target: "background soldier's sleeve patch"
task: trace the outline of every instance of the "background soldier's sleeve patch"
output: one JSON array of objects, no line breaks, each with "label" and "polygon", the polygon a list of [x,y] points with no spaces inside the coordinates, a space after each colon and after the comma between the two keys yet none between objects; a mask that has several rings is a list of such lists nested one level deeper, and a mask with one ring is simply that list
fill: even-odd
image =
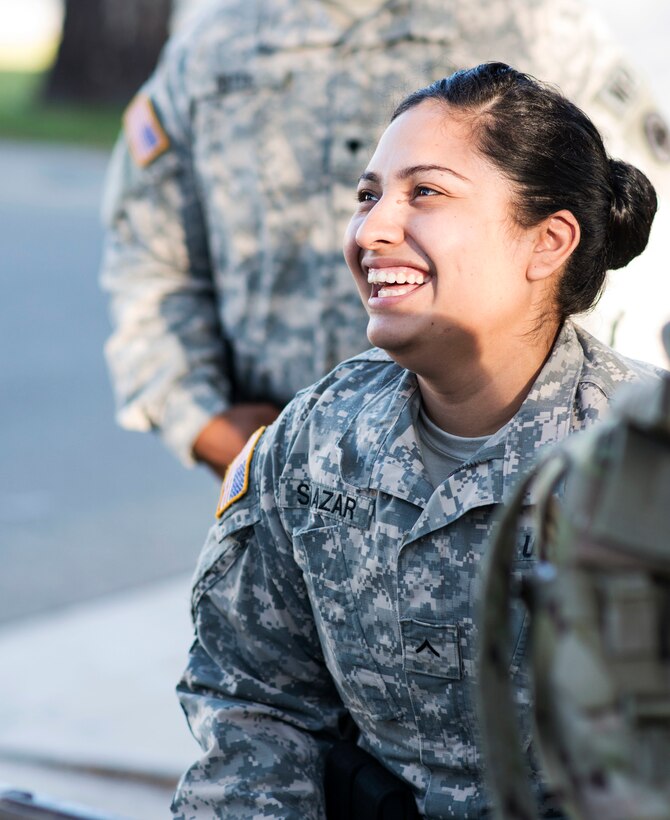
[{"label": "background soldier's sleeve patch", "polygon": [[234,503],[245,495],[249,487],[249,476],[252,458],[257,444],[266,427],[264,426],[253,433],[242,450],[236,457],[227,469],[224,478],[216,514],[217,519]]},{"label": "background soldier's sleeve patch", "polygon": [[169,148],[170,141],[161,124],[151,101],[146,95],[138,94],[130,104],[124,113],[123,122],[126,137],[131,155],[138,166],[146,167]]}]

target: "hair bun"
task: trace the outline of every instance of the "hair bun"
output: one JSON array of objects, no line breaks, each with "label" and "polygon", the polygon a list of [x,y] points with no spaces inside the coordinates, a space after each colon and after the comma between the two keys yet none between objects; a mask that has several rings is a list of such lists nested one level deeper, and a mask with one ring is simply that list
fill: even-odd
[{"label": "hair bun", "polygon": [[655,189],[645,174],[635,167],[621,160],[609,159],[610,175],[612,190],[612,201],[607,231],[606,260],[608,269],[617,269],[625,266],[645,249],[648,241],[652,222],[657,209],[657,199]]}]

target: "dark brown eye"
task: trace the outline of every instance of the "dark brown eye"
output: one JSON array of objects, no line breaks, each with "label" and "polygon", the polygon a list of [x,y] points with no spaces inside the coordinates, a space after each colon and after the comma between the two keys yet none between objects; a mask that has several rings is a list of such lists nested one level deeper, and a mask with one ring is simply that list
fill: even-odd
[{"label": "dark brown eye", "polygon": [[373,202],[377,200],[377,195],[372,192],[364,189],[357,191],[356,196],[358,203]]}]

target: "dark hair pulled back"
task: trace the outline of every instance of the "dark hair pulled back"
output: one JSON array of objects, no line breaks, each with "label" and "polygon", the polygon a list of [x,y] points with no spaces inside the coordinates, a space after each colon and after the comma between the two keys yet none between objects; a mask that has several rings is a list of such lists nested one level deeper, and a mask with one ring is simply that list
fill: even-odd
[{"label": "dark hair pulled back", "polygon": [[515,186],[515,216],[518,223],[526,227],[535,225],[560,209],[570,210],[580,225],[581,240],[567,263],[556,293],[559,319],[588,310],[595,304],[602,291],[607,270],[625,266],[646,248],[657,205],[655,188],[643,173],[627,163],[609,158],[598,130],[585,113],[554,89],[502,63],[485,63],[468,70],[459,71],[407,96],[394,111],[392,120],[411,108],[427,100],[435,100],[463,110],[472,120],[478,148]]}]

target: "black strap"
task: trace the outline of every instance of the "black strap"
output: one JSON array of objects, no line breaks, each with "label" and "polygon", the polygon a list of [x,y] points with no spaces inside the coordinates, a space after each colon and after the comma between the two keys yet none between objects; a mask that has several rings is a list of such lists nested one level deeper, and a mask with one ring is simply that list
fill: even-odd
[{"label": "black strap", "polygon": [[340,741],[332,747],[326,760],[324,787],[325,791],[327,820],[418,820],[418,813],[413,793],[409,786],[390,772],[371,755],[350,741]]}]

